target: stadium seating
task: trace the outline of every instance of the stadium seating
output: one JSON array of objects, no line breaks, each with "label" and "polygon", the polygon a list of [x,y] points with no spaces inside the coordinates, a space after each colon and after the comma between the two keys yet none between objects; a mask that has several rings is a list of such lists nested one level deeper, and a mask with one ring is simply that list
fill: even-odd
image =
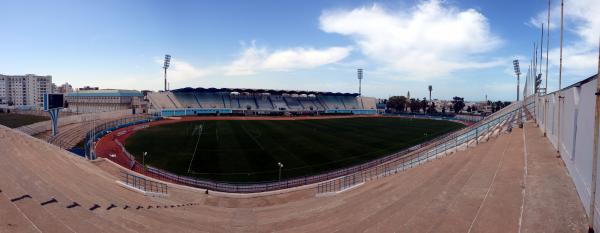
[{"label": "stadium seating", "polygon": [[[223,98],[220,95],[216,94],[207,94],[201,93],[199,94],[195,94],[199,103],[202,108],[224,108]],[[178,96],[181,94],[177,94]]]},{"label": "stadium seating", "polygon": [[313,100],[314,99],[299,99],[299,103],[302,105],[303,109],[310,110],[326,110],[323,108],[321,108],[317,106]]},{"label": "stadium seating", "polygon": [[170,92],[152,92],[147,94],[147,96],[153,106],[154,107],[158,109],[169,109],[184,108],[182,104],[180,104],[178,99]]},{"label": "stadium seating", "polygon": [[178,95],[177,94],[177,98],[182,105],[186,108],[199,108],[201,107],[194,94],[188,93],[183,93]]},{"label": "stadium seating", "polygon": [[286,103],[288,107],[288,109],[297,110],[302,110],[304,109],[300,103],[297,98],[291,97],[283,97],[283,98]]},{"label": "stadium seating", "polygon": [[274,110],[273,104],[271,102],[268,95],[263,95],[259,96],[256,96],[255,98],[258,105],[258,109],[263,110]]},{"label": "stadium seating", "polygon": [[323,104],[324,104],[327,109],[346,109],[346,108],[343,102],[336,96],[324,95],[325,96],[320,96],[318,97]]},{"label": "stadium seating", "polygon": [[283,101],[283,97],[278,95],[279,96],[271,96],[270,99],[273,105],[275,110],[287,110],[288,108],[288,107],[284,100]]},{"label": "stadium seating", "polygon": [[[167,92],[149,93],[148,98],[154,111],[158,111],[169,110],[168,115],[195,114],[210,114],[215,111],[202,111],[209,109],[219,109],[220,113],[225,114],[234,113],[241,114],[251,112],[262,114],[288,112],[295,112],[303,114],[310,112],[316,113],[345,114],[376,114],[375,102],[375,98],[358,97],[358,94],[346,93],[288,91],[257,89],[221,89],[211,88],[207,89],[201,88],[184,88]],[[187,109],[192,111],[183,111],[183,109]],[[363,103],[368,102],[368,107]],[[364,100],[369,98],[369,102]]]}]

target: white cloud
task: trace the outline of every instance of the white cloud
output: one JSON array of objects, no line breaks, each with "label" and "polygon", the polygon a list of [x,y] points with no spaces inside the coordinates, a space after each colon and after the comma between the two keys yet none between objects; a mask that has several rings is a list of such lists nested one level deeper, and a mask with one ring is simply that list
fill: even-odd
[{"label": "white cloud", "polygon": [[340,61],[348,56],[353,49],[350,47],[331,47],[323,49],[306,48],[300,47],[271,51],[266,48],[257,47],[253,41],[251,46],[244,49],[240,56],[225,67],[225,74],[230,76],[245,75],[252,75],[259,71],[286,71],[300,69],[305,69],[314,68]]},{"label": "white cloud", "polygon": [[[200,78],[204,77],[214,72],[209,68],[204,69],[198,68],[189,63],[185,61],[173,58],[171,61],[167,76],[169,82],[174,83],[179,83]],[[155,59],[155,63],[163,65],[163,59]]]},{"label": "white cloud", "polygon": [[[598,41],[600,37],[600,1],[596,0],[571,0],[565,2],[564,9],[564,23],[565,33],[573,33],[575,40],[570,39],[574,37],[566,37],[564,42],[563,53],[563,65],[566,74],[570,74],[580,76],[585,76],[597,72]],[[555,0],[551,9],[551,29],[556,32],[560,25],[560,4]],[[540,24],[547,21],[547,11],[541,11],[534,17],[530,19],[530,24],[534,25],[539,28]],[[560,55],[559,48],[551,48],[549,52],[549,59],[553,68],[559,65],[559,57]],[[551,40],[555,41],[559,41],[559,33],[553,33]]]},{"label": "white cloud", "polygon": [[485,16],[473,9],[461,10],[447,5],[438,0],[433,0],[420,3],[411,9],[389,10],[385,9],[375,4],[369,7],[362,7],[350,10],[325,11],[320,18],[321,29],[326,32],[341,34],[353,38],[360,49],[369,58],[384,64],[392,69],[403,72],[406,76],[431,77],[441,76],[457,70],[487,68],[500,65],[497,61],[481,61],[475,56],[495,49],[502,43],[500,39],[492,34],[487,20]]}]

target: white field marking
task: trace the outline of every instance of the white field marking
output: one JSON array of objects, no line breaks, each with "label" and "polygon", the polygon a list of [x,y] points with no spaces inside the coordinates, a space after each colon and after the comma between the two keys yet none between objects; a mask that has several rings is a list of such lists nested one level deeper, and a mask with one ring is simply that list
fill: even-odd
[{"label": "white field marking", "polygon": [[[504,149],[502,153],[502,158],[498,164],[491,182],[481,203],[476,213],[476,215],[469,227],[468,232],[469,233],[471,232],[473,226],[476,221],[483,206],[494,183],[498,172],[500,167],[502,166],[506,151],[509,146],[507,145]],[[508,143],[509,145],[510,143],[510,138]]]},{"label": "white field marking", "polygon": [[199,141],[203,131],[203,125],[199,125],[199,127],[195,129],[193,133],[192,134],[198,129],[199,129],[199,134],[195,147],[192,158],[191,159],[188,168],[188,173],[190,173],[191,167],[192,164],[195,157],[196,151],[197,151],[197,147],[199,143]]},{"label": "white field marking", "polygon": [[520,209],[520,214],[518,226],[519,226],[518,232],[521,233],[523,216],[525,202],[526,188],[525,190],[526,184],[526,180],[528,173],[528,165],[527,161],[528,155],[527,150],[527,146],[525,134],[525,127],[526,129],[525,125],[523,128],[523,132],[524,152],[524,173],[523,178],[522,199],[522,203]]}]

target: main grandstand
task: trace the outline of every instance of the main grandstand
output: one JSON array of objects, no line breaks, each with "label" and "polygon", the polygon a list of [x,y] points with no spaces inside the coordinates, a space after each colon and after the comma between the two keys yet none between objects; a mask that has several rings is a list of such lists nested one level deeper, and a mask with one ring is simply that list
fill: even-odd
[{"label": "main grandstand", "polygon": [[151,108],[164,116],[178,116],[212,114],[272,115],[293,114],[377,114],[376,104],[378,100],[374,98],[361,96],[357,93],[343,93],[308,91],[257,89],[219,88],[188,88],[170,91],[153,93],[148,93],[148,98],[151,104]]}]

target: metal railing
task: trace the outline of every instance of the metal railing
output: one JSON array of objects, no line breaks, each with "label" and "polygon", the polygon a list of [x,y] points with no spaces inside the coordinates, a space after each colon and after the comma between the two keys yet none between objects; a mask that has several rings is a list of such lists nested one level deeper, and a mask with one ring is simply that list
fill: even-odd
[{"label": "metal railing", "polygon": [[[427,148],[423,148],[410,154],[377,166],[373,167],[351,174],[317,184],[317,193],[330,193],[342,191],[370,180],[376,179],[400,172],[417,166],[429,161],[448,155],[448,151],[455,151],[464,146],[468,148],[471,142],[479,143],[480,137],[488,136],[496,130],[508,123],[514,122],[519,113],[521,103],[519,102],[500,111],[464,130],[459,131],[430,144]],[[531,103],[524,107],[527,109],[532,105]]]},{"label": "metal railing", "polygon": [[85,140],[84,138],[85,146],[86,158],[95,159],[95,154],[93,153],[93,149],[95,141],[114,130],[125,127],[138,124],[157,120],[162,118],[156,114],[153,115],[142,115],[127,117],[119,119],[112,121],[102,123],[97,125],[93,125],[86,135]]},{"label": "metal railing", "polygon": [[129,186],[133,187],[137,189],[142,190],[146,192],[158,193],[163,194],[168,194],[168,185],[163,183],[154,181],[126,172],[122,171],[122,181]]}]

